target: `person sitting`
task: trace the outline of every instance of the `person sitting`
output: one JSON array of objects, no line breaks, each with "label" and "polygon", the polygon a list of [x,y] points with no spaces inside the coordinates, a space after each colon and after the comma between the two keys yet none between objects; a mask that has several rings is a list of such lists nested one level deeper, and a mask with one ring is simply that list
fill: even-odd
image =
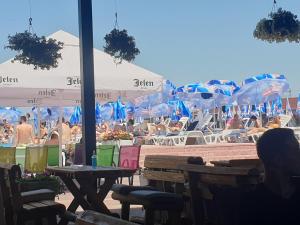
[{"label": "person sitting", "polygon": [[239,216],[240,220],[238,224],[243,225],[265,225],[269,224],[280,225],[294,225],[299,224],[300,216],[298,209],[300,198],[300,190],[295,183],[292,182],[292,176],[300,176],[300,152],[299,143],[295,137],[293,130],[285,128],[274,128],[265,132],[257,142],[257,153],[264,166],[265,171],[263,183],[259,184],[254,190],[247,193],[241,198],[240,212]]},{"label": "person sitting", "polygon": [[267,127],[271,129],[274,128],[280,128],[281,126],[280,116],[275,116],[272,121],[270,121],[267,125]]},{"label": "person sitting", "polygon": [[244,127],[242,121],[239,116],[238,114],[235,114],[233,118],[227,123],[226,129],[243,129]]},{"label": "person sitting", "polygon": [[266,127],[262,127],[261,128],[260,123],[257,122],[257,118],[256,117],[256,122],[258,126],[254,127],[247,132],[248,135],[250,135],[258,133],[262,133],[270,129],[279,128],[281,127],[281,123],[280,118],[281,117],[277,116],[273,118],[273,120],[268,123]]},{"label": "person sitting", "polygon": [[45,145],[59,145],[59,135],[57,131],[53,131],[50,137],[50,139],[45,142]]}]

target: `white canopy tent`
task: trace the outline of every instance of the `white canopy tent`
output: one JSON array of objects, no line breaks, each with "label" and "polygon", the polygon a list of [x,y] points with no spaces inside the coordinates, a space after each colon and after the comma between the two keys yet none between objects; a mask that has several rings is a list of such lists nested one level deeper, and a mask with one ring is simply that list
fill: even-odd
[{"label": "white canopy tent", "polygon": [[[12,63],[10,59],[0,65],[0,106],[30,106],[34,105],[41,106],[72,106],[80,104],[80,69],[79,42],[78,38],[64,31],[61,30],[49,36],[64,43],[64,47],[61,51],[62,57],[57,68],[49,70],[34,70],[33,66],[29,65],[25,65],[18,62]],[[114,101],[119,97],[126,101],[130,101],[139,96],[161,91],[163,84],[163,77],[133,64],[124,61],[117,66],[111,56],[99,50],[94,49],[94,65],[96,101],[101,103],[110,101]]]}]

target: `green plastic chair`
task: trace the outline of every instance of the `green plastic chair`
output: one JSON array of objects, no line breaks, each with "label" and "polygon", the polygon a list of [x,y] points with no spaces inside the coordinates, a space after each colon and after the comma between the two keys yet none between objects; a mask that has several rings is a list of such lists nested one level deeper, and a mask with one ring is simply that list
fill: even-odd
[{"label": "green plastic chair", "polygon": [[20,165],[22,169],[24,168],[25,164],[25,159],[26,147],[16,147],[16,164]]},{"label": "green plastic chair", "polygon": [[48,166],[59,166],[59,146],[57,145],[50,145],[46,146],[48,147]]},{"label": "green plastic chair", "polygon": [[101,145],[97,146],[97,154],[96,152],[97,158],[97,166],[111,166],[113,165],[113,161],[115,145]]},{"label": "green plastic chair", "polygon": [[0,147],[0,163],[15,164],[16,162],[16,148],[14,147]]},{"label": "green plastic chair", "polygon": [[24,171],[27,173],[44,173],[47,166],[48,150],[47,146],[28,146],[27,148],[26,146],[25,164]]}]

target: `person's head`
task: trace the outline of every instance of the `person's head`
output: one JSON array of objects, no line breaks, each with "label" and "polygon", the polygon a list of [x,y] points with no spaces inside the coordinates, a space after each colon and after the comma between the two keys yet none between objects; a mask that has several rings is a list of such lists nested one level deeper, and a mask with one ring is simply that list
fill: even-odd
[{"label": "person's head", "polygon": [[239,115],[238,114],[234,114],[234,119],[237,120],[239,119]]},{"label": "person's head", "polygon": [[260,138],[257,143],[257,152],[259,157],[263,163],[267,173],[268,170],[275,170],[280,171],[287,174],[299,174],[300,164],[300,150],[298,141],[295,137],[293,130],[286,128],[274,128],[276,129],[271,129],[265,132]]},{"label": "person's head", "polygon": [[42,128],[46,127],[46,122],[44,121],[40,123],[40,125]]},{"label": "person's head", "polygon": [[22,123],[26,123],[27,119],[26,116],[21,116],[20,119],[21,124]]},{"label": "person's head", "polygon": [[62,117],[62,123],[65,123],[65,119],[66,118]]},{"label": "person's head", "polygon": [[258,118],[254,115],[253,114],[250,118],[251,121],[256,121],[257,119]]},{"label": "person's head", "polygon": [[273,120],[274,123],[280,123],[280,116],[275,116]]},{"label": "person's head", "polygon": [[59,139],[59,135],[58,132],[54,131],[53,131],[50,137],[51,140],[58,140]]},{"label": "person's head", "polygon": [[28,119],[30,119],[30,113],[26,113],[27,120]]}]

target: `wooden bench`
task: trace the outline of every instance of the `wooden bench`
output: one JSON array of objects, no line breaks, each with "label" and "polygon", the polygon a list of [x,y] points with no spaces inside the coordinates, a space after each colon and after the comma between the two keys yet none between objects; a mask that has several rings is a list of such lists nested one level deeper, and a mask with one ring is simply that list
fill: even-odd
[{"label": "wooden bench", "polygon": [[79,218],[78,217],[75,224],[78,225],[137,225],[137,224],[127,221],[123,220],[110,216],[93,211],[86,210]]},{"label": "wooden bench", "polygon": [[190,191],[194,224],[198,225],[206,223],[223,225],[224,224],[234,224],[238,220],[236,212],[238,211],[239,201],[244,193],[254,188],[257,184],[261,182],[261,174],[259,170],[255,168],[227,167],[217,167],[185,164],[178,167],[183,170],[184,170],[189,182]]},{"label": "wooden bench", "polygon": [[176,193],[181,194],[185,191],[184,185],[187,181],[182,170],[178,168],[178,165],[185,164],[192,164],[203,165],[204,163],[202,157],[183,156],[159,155],[149,155],[145,157],[143,176],[149,181],[149,186],[157,188],[159,190],[167,192],[172,192]]},{"label": "wooden bench", "polygon": [[181,156],[157,155],[152,155],[150,156],[146,156],[144,164],[143,176],[149,181],[149,186],[144,187],[132,186],[124,186],[117,185],[113,187],[113,191],[112,198],[120,201],[122,205],[121,218],[127,220],[129,219],[130,205],[143,205],[146,210],[146,215],[145,224],[152,224],[148,221],[153,219],[153,211],[158,210],[169,210],[170,214],[177,216],[177,224],[180,217],[180,212],[182,209],[183,202],[188,199],[182,197],[186,191],[185,187],[186,179],[182,170],[178,168],[178,165],[185,163],[191,163],[201,165],[203,165],[203,161],[201,157]]},{"label": "wooden bench", "polygon": [[[16,181],[18,179],[21,177],[21,170],[18,165],[8,164],[0,164],[0,181],[1,196],[3,200],[3,205],[5,213],[6,222],[8,225],[13,224],[19,225],[23,224],[27,221],[34,221],[37,223],[41,223],[42,219],[46,219],[50,222],[48,223],[53,225],[57,224],[57,215],[62,216],[65,214],[66,210],[64,205],[55,202],[51,200],[29,201],[24,202],[19,186]],[[28,199],[28,196],[25,197]]]},{"label": "wooden bench", "polygon": [[227,160],[215,161],[211,161],[211,165],[212,164],[215,166],[232,167],[252,168],[255,168],[259,170],[259,171],[263,171],[264,169],[263,165],[260,159],[236,159],[232,160]]}]

